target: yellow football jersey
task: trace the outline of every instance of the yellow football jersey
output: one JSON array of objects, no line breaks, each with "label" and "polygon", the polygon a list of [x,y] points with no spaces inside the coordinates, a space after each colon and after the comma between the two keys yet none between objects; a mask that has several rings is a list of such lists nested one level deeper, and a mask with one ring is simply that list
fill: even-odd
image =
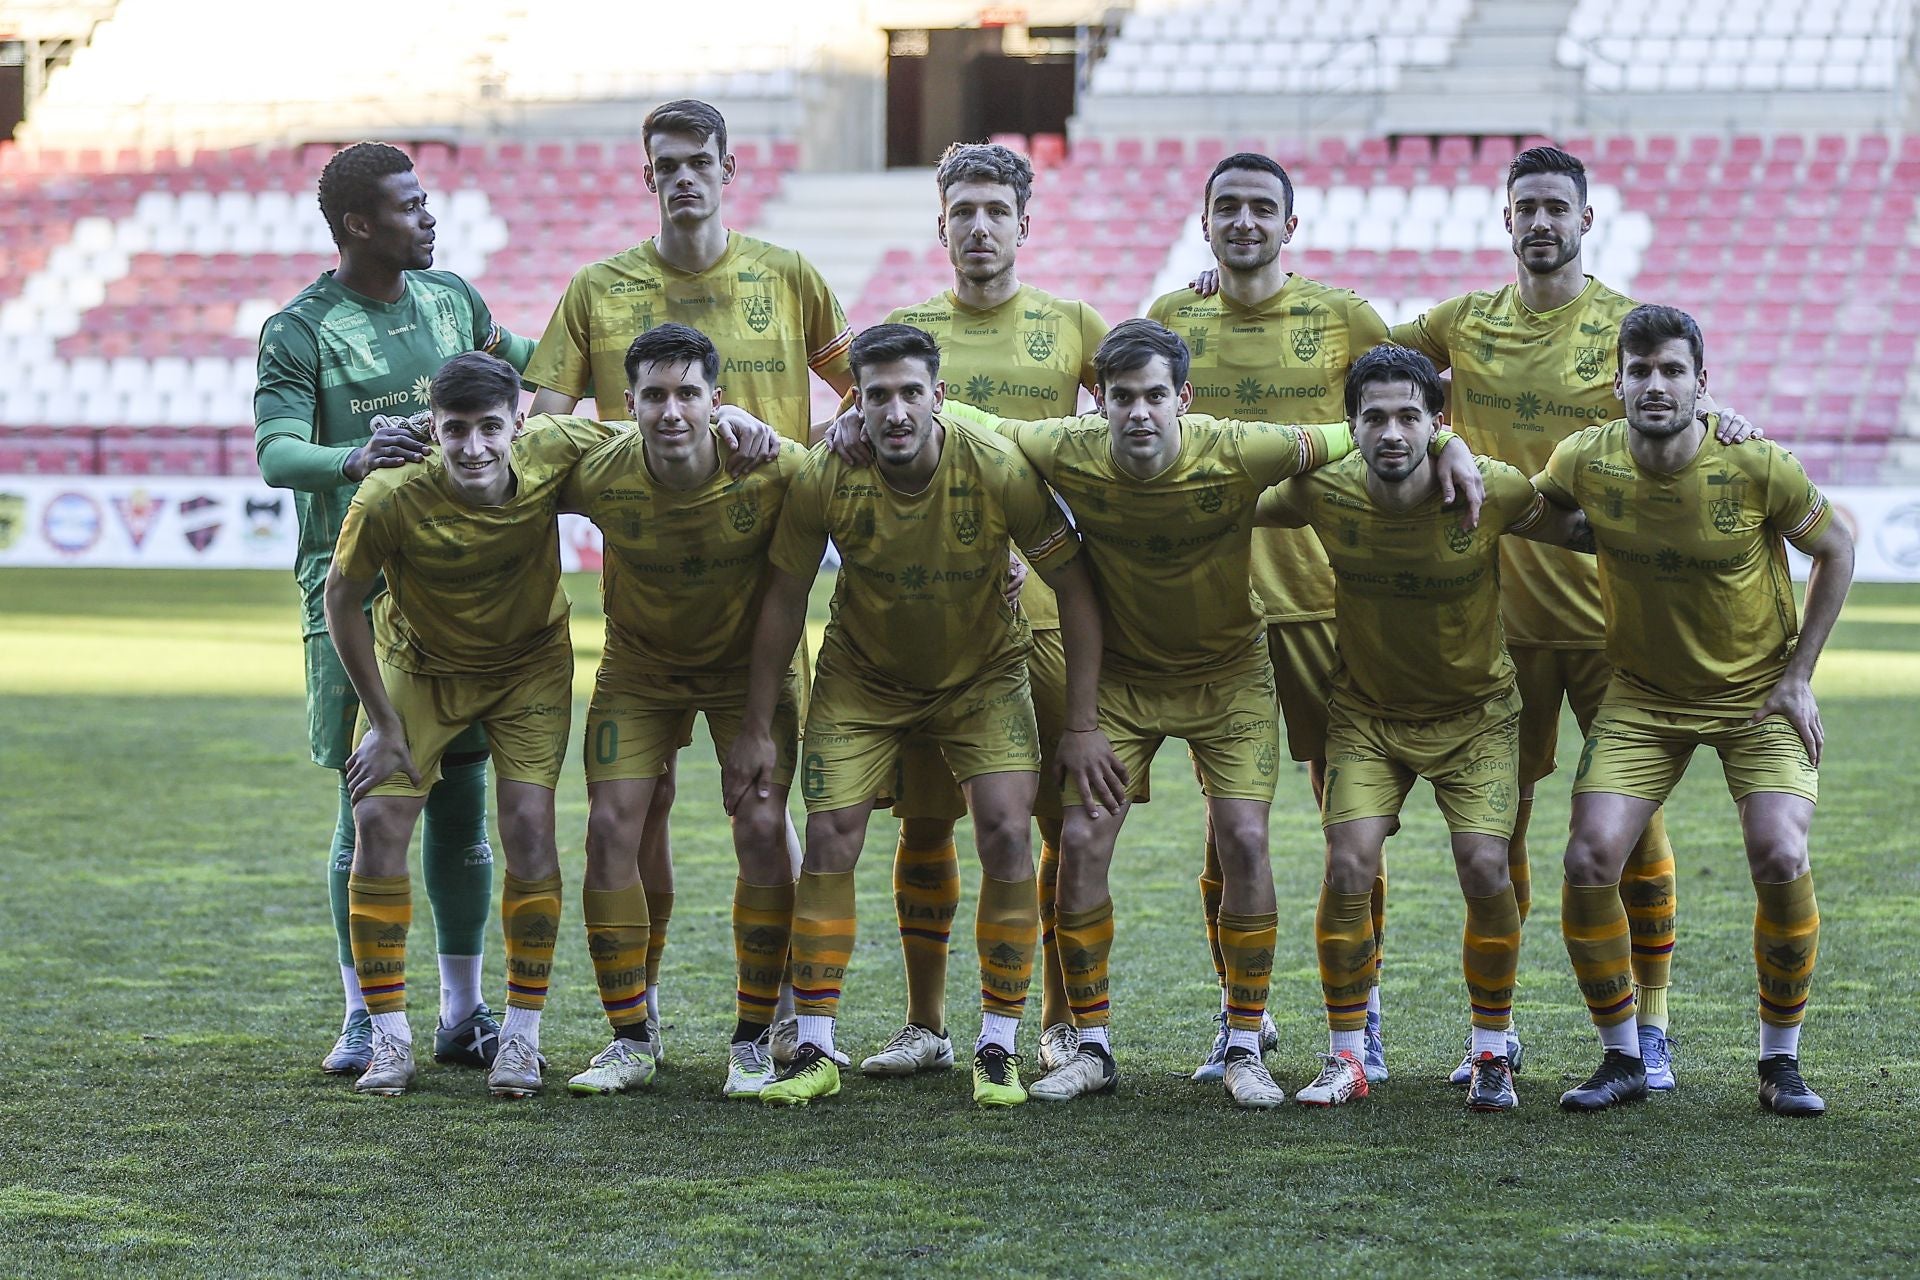
[{"label": "yellow football jersey", "polygon": [[630,669],[667,674],[743,670],[749,665],[751,641],[766,583],[767,555],[788,487],[808,454],[797,442],[785,441],[774,459],[737,478],[726,473],[728,450],[715,432],[720,465],[713,476],[691,490],[674,489],[656,480],[648,467],[644,436],[628,429],[585,454],[561,492],[562,509],[583,513],[601,529],[605,543],[601,583],[607,621],[607,651]]},{"label": "yellow football jersey", "polygon": [[443,457],[437,452],[421,463],[369,472],[348,509],[334,557],[344,576],[366,579],[384,571],[388,591],[375,602],[375,637],[380,657],[392,667],[426,676],[511,674],[538,664],[554,651],[569,652],[568,603],[561,589],[557,516],[562,485],[581,456],[620,429],[580,417],[533,417],[512,444],[510,464],[518,485],[508,501],[496,507],[469,507],[455,498],[447,485]]},{"label": "yellow football jersey", "polygon": [[719,379],[726,401],[741,406],[790,438],[806,443],[811,427],[809,369],[846,376],[851,334],[839,302],[817,270],[799,253],[730,231],[727,250],[710,269],[693,275],[663,262],[651,240],[584,267],[574,274],[527,367],[526,382],[577,398],[593,394],[602,420],[627,420],[625,355],[634,338],[661,323],[678,322],[698,329],[714,342],[722,359]]},{"label": "yellow football jersey", "polygon": [[1630,455],[1628,426],[1624,419],[1586,429],[1559,444],[1535,484],[1550,501],[1583,509],[1595,532],[1607,623],[1607,655],[1628,702],[1705,711],[1748,711],[1759,705],[1783,672],[1798,635],[1797,613],[1784,543],[1804,545],[1823,533],[1833,517],[1830,506],[1793,455],[1775,443],[1757,438],[1735,446],[1721,445],[1709,432],[1694,460],[1668,476],[1642,469]]},{"label": "yellow football jersey", "polygon": [[[899,308],[888,315],[887,322],[910,324],[932,334],[941,351],[941,374],[950,394],[989,413],[1018,417],[1055,417],[1075,412],[1079,388],[1096,389],[1092,355],[1110,327],[1088,303],[1060,299],[1031,286],[1024,286],[998,307],[981,312],[964,306],[949,289],[915,306]],[[1051,629],[1060,626],[1057,599],[1037,574],[1029,576],[1020,596],[1021,607],[1033,629]]]},{"label": "yellow football jersey", "polygon": [[[1345,378],[1353,360],[1387,339],[1387,328],[1371,306],[1351,292],[1293,274],[1279,292],[1255,306],[1245,307],[1220,294],[1204,299],[1188,288],[1161,296],[1149,307],[1148,316],[1181,334],[1192,354],[1193,412],[1224,418],[1327,422],[1343,419]],[[1306,621],[1334,616],[1334,583],[1318,540],[1304,530],[1262,528],[1254,532],[1253,581],[1269,622]]]},{"label": "yellow football jersey", "polygon": [[1345,424],[1326,427],[1247,423],[1191,414],[1181,416],[1182,447],[1174,462],[1151,480],[1137,480],[1114,464],[1108,422],[1098,414],[1028,423],[989,417],[962,405],[954,411],[984,421],[1014,441],[1066,501],[1084,541],[1103,609],[1104,670],[1125,681],[1178,683],[1229,678],[1260,668],[1266,661],[1263,612],[1251,589],[1250,560],[1253,508],[1262,490],[1352,449]]},{"label": "yellow football jersey", "polygon": [[[1561,308],[1540,314],[1526,308],[1515,284],[1445,300],[1415,320],[1394,328],[1393,341],[1424,352],[1441,370],[1452,369],[1451,423],[1470,447],[1534,475],[1542,469],[1558,443],[1581,429],[1616,417],[1622,410],[1613,390],[1619,323],[1637,303],[1589,277],[1581,295]],[[1520,538],[1503,542],[1503,617],[1510,643],[1556,648],[1598,648],[1604,644],[1606,627],[1593,558]]]},{"label": "yellow football jersey", "polygon": [[1461,529],[1459,512],[1442,508],[1438,495],[1404,513],[1380,509],[1366,490],[1367,462],[1357,453],[1270,491],[1260,502],[1259,513],[1293,527],[1309,526],[1327,551],[1336,581],[1339,662],[1334,675],[1334,697],[1369,715],[1394,720],[1438,719],[1463,714],[1514,688],[1515,674],[1500,625],[1499,543],[1504,532],[1525,529],[1540,518],[1543,500],[1519,470],[1482,456],[1476,459],[1486,489],[1480,524],[1471,532]]},{"label": "yellow football jersey", "polygon": [[815,575],[830,537],[841,558],[824,646],[837,648],[873,679],[915,691],[946,690],[1022,658],[1029,644],[1029,625],[1005,601],[1010,549],[1015,546],[1043,574],[1063,565],[1079,551],[1078,540],[1032,468],[1010,443],[942,414],[944,441],[935,475],[923,491],[907,495],[889,488],[878,466],[848,467],[821,445],[808,456],[791,485],[770,553],[774,566],[801,578]]}]

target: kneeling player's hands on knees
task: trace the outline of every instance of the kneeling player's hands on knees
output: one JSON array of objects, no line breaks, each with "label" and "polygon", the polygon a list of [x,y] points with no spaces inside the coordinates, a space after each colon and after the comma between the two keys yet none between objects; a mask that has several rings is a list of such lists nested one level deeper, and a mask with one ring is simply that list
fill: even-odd
[{"label": "kneeling player's hands on knees", "polygon": [[1124,804],[1129,780],[1126,768],[1117,756],[1104,732],[1096,728],[1089,730],[1068,730],[1062,735],[1055,765],[1056,780],[1073,784],[1092,816],[1116,811]]},{"label": "kneeling player's hands on knees", "polygon": [[1696,416],[1714,430],[1716,439],[1723,445],[1739,444],[1749,439],[1764,437],[1763,431],[1733,409],[1721,407],[1709,392],[1703,392],[1696,398]]},{"label": "kneeling player's hands on knees", "polygon": [[357,802],[375,787],[396,773],[404,773],[415,787],[419,786],[420,778],[402,731],[371,728],[348,759],[345,770],[351,800]]},{"label": "kneeling player's hands on knees", "polygon": [[846,408],[829,426],[823,440],[831,452],[847,465],[857,467],[869,465],[872,460],[872,450],[863,432],[864,420],[857,406]]},{"label": "kneeling player's hands on knees", "polygon": [[773,459],[779,451],[781,437],[772,427],[738,406],[723,404],[714,409],[714,421],[720,436],[729,448],[728,472],[737,477]]},{"label": "kneeling player's hands on knees", "polygon": [[1790,677],[1780,680],[1770,692],[1766,701],[1751,717],[1756,724],[1774,715],[1782,716],[1794,727],[1807,751],[1811,764],[1818,766],[1824,741],[1824,730],[1815,698],[1807,681]]},{"label": "kneeling player's hands on knees", "polygon": [[1464,505],[1460,521],[1460,528],[1470,531],[1477,527],[1485,494],[1484,482],[1471,451],[1457,438],[1449,442],[1435,461],[1435,473],[1439,482],[1443,505],[1451,507],[1459,503]]},{"label": "kneeling player's hands on knees", "polygon": [[723,804],[727,815],[734,816],[749,797],[765,799],[771,794],[772,778],[777,753],[770,736],[742,732],[736,737],[723,766]]}]

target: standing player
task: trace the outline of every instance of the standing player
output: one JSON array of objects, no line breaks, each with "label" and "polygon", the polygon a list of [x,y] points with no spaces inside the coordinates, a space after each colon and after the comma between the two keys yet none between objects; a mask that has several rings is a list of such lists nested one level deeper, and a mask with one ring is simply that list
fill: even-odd
[{"label": "standing player", "polygon": [[[364,141],[335,153],[319,177],[319,203],[339,252],[339,262],[266,322],[261,335],[255,401],[257,458],[266,483],[294,490],[299,529],[296,577],[302,591],[309,743],[314,763],[339,772],[347,762],[358,704],[327,633],[321,595],[342,520],[359,482],[370,473],[424,458],[429,448],[404,419],[426,406],[428,380],[446,358],[474,348],[493,352],[524,368],[533,344],[498,327],[474,287],[452,273],[431,270],[436,224],[408,155],[392,146]],[[483,940],[489,910],[492,858],[485,827],[487,742],[478,727],[450,743],[424,809],[423,866],[439,950],[440,1016],[435,1033],[435,1058],[480,1067],[492,1062],[499,1027],[480,995]],[[370,1061],[372,1026],[354,974],[349,927],[348,882],[354,855],[353,811],[343,776],[327,880],[347,1008],[345,1023],[322,1067],[329,1072],[359,1074]]]},{"label": "standing player", "polygon": [[[1147,316],[1182,335],[1192,355],[1194,411],[1220,418],[1327,421],[1337,418],[1342,385],[1355,359],[1387,338],[1387,328],[1370,305],[1354,294],[1286,271],[1280,253],[1296,229],[1291,179],[1269,156],[1243,152],[1218,161],[1207,180],[1201,222],[1217,265],[1217,281],[1202,293],[1193,287],[1163,295],[1150,306]],[[1268,645],[1290,756],[1307,765],[1315,800],[1320,799],[1336,638],[1333,579],[1325,552],[1312,534],[1302,529],[1262,528],[1253,535],[1252,582],[1264,612]],[[1223,997],[1212,1050],[1192,1078],[1220,1080],[1227,1046],[1226,979],[1218,922],[1223,884],[1216,844],[1209,828],[1200,887],[1208,938]],[[1370,990],[1364,1058],[1371,1080],[1387,1079],[1377,984]],[[1385,879],[1374,888],[1375,937],[1384,929]],[[1269,1020],[1262,1028],[1269,1047],[1278,1041]]]},{"label": "standing player", "polygon": [[[942,375],[960,399],[989,412],[1014,417],[1071,413],[1080,388],[1093,389],[1092,354],[1108,327],[1085,302],[1062,300],[1018,280],[1015,258],[1028,233],[1027,203],[1034,175],[1028,159],[998,144],[954,144],[944,155],[936,175],[942,205],[938,228],[954,270],[953,287],[915,306],[896,309],[886,322],[914,325],[933,335],[940,348]],[[953,1065],[944,1012],[949,934],[960,898],[960,871],[953,822],[965,813],[965,802],[936,746],[914,741],[903,753],[901,794],[893,812],[902,819],[894,866],[896,907],[907,979],[907,1024],[877,1053],[861,1062],[863,1073],[896,1075]],[[1043,753],[1036,811],[1042,837],[1038,874],[1043,982],[1039,1063],[1044,1072],[1064,1063],[1076,1047],[1053,933],[1059,860],[1059,791],[1052,779],[1054,753],[1064,724],[1064,659],[1057,602],[1047,584],[1030,575],[1020,593],[1020,606],[1033,632],[1027,669]]]},{"label": "standing player", "polygon": [[[1115,806],[1070,785],[1063,797],[1063,853],[1057,931],[1079,1043],[1077,1055],[1033,1086],[1032,1097],[1057,1102],[1114,1088],[1118,1075],[1109,1040],[1108,960],[1114,929],[1108,874],[1117,838],[1133,801],[1148,799],[1149,763],[1166,736],[1184,737],[1192,751],[1219,848],[1224,880],[1220,936],[1227,974],[1229,1042],[1222,1075],[1227,1092],[1241,1107],[1274,1107],[1286,1098],[1261,1061],[1259,1041],[1276,938],[1277,915],[1267,843],[1269,809],[1277,775],[1278,727],[1273,679],[1259,609],[1249,590],[1253,505],[1263,489],[1351,450],[1346,424],[1307,427],[1226,421],[1185,413],[1191,397],[1186,346],[1174,332],[1151,320],[1132,320],[1112,329],[1095,354],[1103,415],[1030,423],[987,419],[1013,439],[1072,509],[1087,546],[1103,612],[1099,722],[1130,783],[1124,802]],[[1478,496],[1478,471],[1450,435],[1446,490],[1463,481]]]},{"label": "standing player", "polygon": [[[789,484],[806,456],[800,444],[784,440],[772,463],[734,475],[728,466],[741,456],[717,432],[720,355],[704,334],[671,322],[654,327],[631,342],[626,361],[629,406],[639,429],[618,434],[583,457],[562,491],[562,508],[583,512],[603,531],[606,551],[602,579],[608,637],[588,711],[585,752],[589,808],[583,900],[590,954],[613,1039],[568,1086],[575,1093],[614,1093],[644,1086],[655,1070],[645,997],[649,912],[634,857],[655,790],[688,716],[703,711],[723,761],[741,722],[752,633],[768,574],[766,557]],[[752,1096],[769,1075],[770,1030],[786,958],[795,891],[784,814],[798,734],[799,672],[790,669],[778,690],[771,723],[776,756],[769,788],[745,796],[732,812],[732,834],[739,867],[732,903],[738,986],[725,1096]]]},{"label": "standing player", "polygon": [[[1589,731],[1575,781],[1561,924],[1580,989],[1602,1040],[1605,1057],[1591,1079],[1561,1097],[1566,1109],[1594,1110],[1645,1096],[1650,1072],[1641,1057],[1620,873],[1643,828],[1680,779],[1697,745],[1716,750],[1738,811],[1757,903],[1752,942],[1759,981],[1759,1100],[1770,1112],[1819,1115],[1825,1104],[1800,1077],[1798,1041],[1817,953],[1819,922],[1807,853],[1824,732],[1809,681],[1852,581],[1852,538],[1791,454],[1765,440],[1727,446],[1711,438],[1694,413],[1706,383],[1702,334],[1691,317],[1670,307],[1642,306],[1627,314],[1619,329],[1616,389],[1627,417],[1586,429],[1557,446],[1536,484],[1552,503],[1585,511],[1603,564],[1611,681]],[[1800,628],[1784,549],[1788,541],[1813,558]]]},{"label": "standing player", "polygon": [[976,926],[983,1016],[973,1064],[974,1099],[987,1107],[1024,1104],[1015,1039],[1031,976],[1039,913],[1029,839],[1041,750],[1026,675],[1029,625],[1004,599],[1010,546],[1017,544],[1059,591],[1068,666],[1068,738],[1061,759],[1087,788],[1109,758],[1093,726],[1100,632],[1098,611],[1073,531],[1012,445],[941,415],[940,353],[931,335],[910,326],[889,323],[866,329],[851,353],[873,468],[856,468],[818,449],[792,485],[771,552],[774,570],[756,630],[745,723],[728,758],[724,781],[729,812],[769,789],[776,756],[770,732],[776,690],[804,627],[807,595],[830,537],[843,561],[806,721],[802,788],[808,811],[806,857],[795,900],[792,953],[801,1042],[797,1055],[761,1092],[762,1101],[796,1106],[839,1092],[833,1032],[854,935],[854,873],[874,799],[887,791],[903,744],[912,735],[935,741],[967,794],[983,876]]},{"label": "standing player", "polygon": [[[431,380],[433,431],[441,452],[421,464],[377,472],[362,485],[347,513],[324,593],[329,633],[363,707],[362,733],[345,771],[354,804],[356,851],[349,892],[353,952],[361,989],[374,1018],[371,1060],[355,1089],[387,1096],[404,1092],[414,1075],[405,986],[405,944],[412,911],[406,848],[447,746],[473,723],[484,725],[497,776],[499,823],[507,866],[502,902],[509,1004],[488,1083],[495,1096],[522,1097],[542,1089],[539,1030],[561,910],[553,800],[570,720],[572,664],[567,601],[561,589],[556,513],[560,486],[580,456],[616,429],[580,418],[546,419],[522,434],[518,377],[510,365],[490,355],[471,353],[448,360]],[[360,604],[383,575],[388,586],[370,626]]]},{"label": "standing player", "polygon": [[1369,915],[1385,842],[1396,830],[1406,796],[1417,777],[1429,780],[1447,823],[1466,911],[1462,958],[1470,1002],[1474,1064],[1467,1105],[1478,1111],[1505,1111],[1518,1105],[1506,1049],[1521,928],[1505,855],[1518,791],[1518,694],[1499,624],[1498,543],[1503,533],[1568,538],[1583,527],[1575,514],[1544,520],[1547,508],[1524,475],[1502,462],[1478,458],[1487,491],[1480,526],[1470,533],[1439,502],[1439,484],[1425,451],[1438,426],[1445,391],[1430,360],[1405,348],[1382,346],[1359,358],[1346,379],[1345,399],[1358,453],[1268,492],[1257,508],[1261,522],[1313,528],[1331,558],[1341,620],[1322,811],[1327,840],[1327,870],[1316,917],[1316,942],[1331,1039],[1319,1077],[1295,1095],[1300,1104],[1331,1106],[1368,1095],[1362,1040],[1378,941]]},{"label": "standing player", "polygon": [[[734,403],[794,440],[810,439],[810,368],[841,394],[851,386],[845,355],[851,338],[841,306],[818,271],[798,253],[728,230],[722,199],[736,172],[723,115],[704,101],[671,100],[653,110],[643,122],[646,184],[659,200],[660,230],[652,239],[581,268],[571,279],[527,367],[526,380],[536,388],[533,413],[571,413],[583,396],[594,395],[601,420],[626,420],[624,360],[630,344],[638,334],[670,320],[700,330],[726,354],[720,375]],[[655,791],[640,860],[652,920],[648,960],[648,1003],[658,1051],[659,969],[675,895],[666,821],[675,789],[672,762]]]}]

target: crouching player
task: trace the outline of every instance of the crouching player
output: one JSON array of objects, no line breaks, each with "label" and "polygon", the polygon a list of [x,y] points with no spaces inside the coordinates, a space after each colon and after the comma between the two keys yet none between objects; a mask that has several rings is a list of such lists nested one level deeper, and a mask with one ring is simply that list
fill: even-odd
[{"label": "crouching player", "polygon": [[[1564,439],[1535,483],[1549,502],[1586,512],[1603,569],[1608,659],[1615,672],[1588,733],[1576,777],[1562,901],[1562,928],[1576,977],[1603,1046],[1603,1060],[1589,1081],[1561,1096],[1567,1110],[1595,1110],[1645,1097],[1649,1082],[1638,1039],[1628,920],[1618,892],[1623,865],[1650,818],[1680,779],[1696,746],[1714,748],[1737,806],[1757,905],[1752,939],[1759,984],[1759,1101],[1779,1115],[1820,1114],[1826,1105],[1799,1074],[1798,1042],[1817,952],[1819,924],[1807,850],[1824,732],[1809,681],[1852,581],[1853,539],[1791,453],[1766,440],[1724,445],[1697,419],[1696,403],[1706,389],[1703,337],[1691,316],[1670,307],[1640,306],[1621,320],[1616,388],[1627,416]],[[1785,553],[1787,541],[1813,558],[1800,628]]]},{"label": "crouching player", "polygon": [[[545,418],[523,432],[518,376],[508,363],[480,352],[447,360],[432,380],[430,398],[438,454],[418,464],[374,471],[364,480],[347,513],[324,591],[328,631],[362,706],[360,737],[346,769],[358,838],[349,889],[352,955],[374,1025],[371,1063],[354,1087],[363,1093],[403,1094],[415,1073],[406,1007],[405,952],[412,907],[406,857],[411,834],[449,743],[474,722],[485,726],[498,783],[498,821],[506,864],[502,909],[508,976],[508,1010],[487,1084],[496,1096],[517,1097],[540,1091],[539,1026],[558,927],[560,883],[554,833],[554,793],[569,731],[572,665],[567,602],[561,590],[556,512],[560,486],[581,455],[616,429],[582,418]],[[382,572],[388,586],[370,626],[359,605]]]},{"label": "crouching player", "polygon": [[[692,715],[703,711],[723,760],[742,724],[753,630],[767,582],[767,555],[789,485],[807,454],[799,444],[782,440],[772,462],[747,470],[713,423],[725,413],[752,423],[741,410],[719,406],[719,353],[704,333],[670,322],[639,335],[627,350],[628,406],[637,423],[583,456],[562,493],[562,508],[587,514],[604,534],[603,592],[607,622],[606,646],[588,710],[584,748],[589,804],[583,903],[590,955],[613,1039],[568,1086],[575,1093],[616,1093],[644,1086],[654,1075],[661,1042],[644,1000],[650,916],[636,856],[660,780]],[[770,1074],[770,1030],[787,955],[794,891],[784,810],[796,754],[801,689],[798,669],[788,665],[777,681],[771,724],[774,759],[767,788],[745,795],[732,813],[738,869],[732,911],[738,981],[725,1096],[755,1096]]]},{"label": "crouching player", "polygon": [[1331,1045],[1318,1078],[1294,1095],[1300,1104],[1332,1106],[1368,1095],[1363,1045],[1378,942],[1371,904],[1386,841],[1398,828],[1400,810],[1416,777],[1428,779],[1447,822],[1466,914],[1462,959],[1469,999],[1474,1052],[1468,1107],[1500,1112],[1518,1105],[1507,1049],[1520,939],[1520,918],[1506,859],[1518,792],[1518,693],[1499,618],[1499,539],[1503,533],[1534,535],[1545,524],[1563,540],[1585,528],[1576,512],[1551,512],[1519,470],[1482,456],[1476,460],[1486,490],[1478,527],[1468,532],[1457,513],[1444,508],[1430,448],[1445,396],[1437,372],[1424,354],[1391,345],[1374,348],[1351,366],[1344,397],[1358,452],[1269,491],[1257,506],[1257,524],[1313,528],[1332,562],[1340,620],[1322,807],[1328,854],[1315,931]]}]

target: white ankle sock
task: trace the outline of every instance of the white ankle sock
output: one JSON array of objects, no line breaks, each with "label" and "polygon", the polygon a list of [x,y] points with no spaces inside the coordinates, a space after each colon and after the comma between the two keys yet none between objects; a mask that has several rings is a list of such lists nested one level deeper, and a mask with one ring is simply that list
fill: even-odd
[{"label": "white ankle sock", "polygon": [[412,1036],[406,1013],[402,1012],[373,1014],[372,1019],[374,1031],[397,1038],[409,1044],[412,1044]]},{"label": "white ankle sock", "polygon": [[800,1043],[814,1045],[831,1055],[834,1049],[834,1039],[835,1019],[829,1016],[807,1015],[798,1015],[798,1036]]},{"label": "white ankle sock", "polygon": [[1760,1024],[1759,1055],[1762,1059],[1782,1055],[1797,1058],[1800,1026],[1780,1027],[1763,1022]]},{"label": "white ankle sock", "polygon": [[437,956],[440,979],[440,1007],[439,1018],[441,1026],[450,1027],[468,1017],[481,1002],[482,956],[443,955]]},{"label": "white ankle sock", "polygon": [[660,1018],[660,994],[659,987],[656,983],[648,986],[645,995],[649,1018],[657,1022]]},{"label": "white ankle sock", "polygon": [[1350,1052],[1357,1057],[1361,1056],[1364,1050],[1364,1030],[1358,1031],[1330,1031],[1330,1054],[1337,1054],[1343,1051]]},{"label": "white ankle sock", "polygon": [[524,1036],[537,1050],[540,1042],[541,1011],[509,1006],[501,1026],[500,1038],[502,1044],[516,1035]]},{"label": "white ankle sock", "polygon": [[1483,1052],[1490,1053],[1496,1056],[1506,1056],[1509,1030],[1487,1030],[1476,1026],[1471,1027],[1471,1053],[1476,1058]]},{"label": "white ankle sock", "polygon": [[1228,1049],[1239,1048],[1244,1048],[1258,1055],[1259,1050],[1259,1030],[1245,1030],[1229,1027],[1228,1032]]},{"label": "white ankle sock", "polygon": [[345,1002],[345,1018],[342,1023],[350,1021],[355,1013],[366,1011],[367,1007],[361,991],[356,969],[353,964],[344,964],[340,966]]},{"label": "white ankle sock", "polygon": [[1106,1025],[1080,1028],[1078,1032],[1079,1044],[1083,1046],[1090,1045],[1097,1045],[1111,1054],[1111,1048],[1109,1038],[1109,1029]]},{"label": "white ankle sock", "polygon": [[976,1042],[976,1053],[988,1043],[994,1044],[1011,1054],[1015,1049],[1017,1032],[1020,1020],[1016,1018],[993,1014],[983,1014],[981,1031]]},{"label": "white ankle sock", "polygon": [[1620,1051],[1638,1059],[1641,1055],[1638,1038],[1637,1018],[1630,1018],[1611,1026],[1597,1028],[1603,1049]]}]

